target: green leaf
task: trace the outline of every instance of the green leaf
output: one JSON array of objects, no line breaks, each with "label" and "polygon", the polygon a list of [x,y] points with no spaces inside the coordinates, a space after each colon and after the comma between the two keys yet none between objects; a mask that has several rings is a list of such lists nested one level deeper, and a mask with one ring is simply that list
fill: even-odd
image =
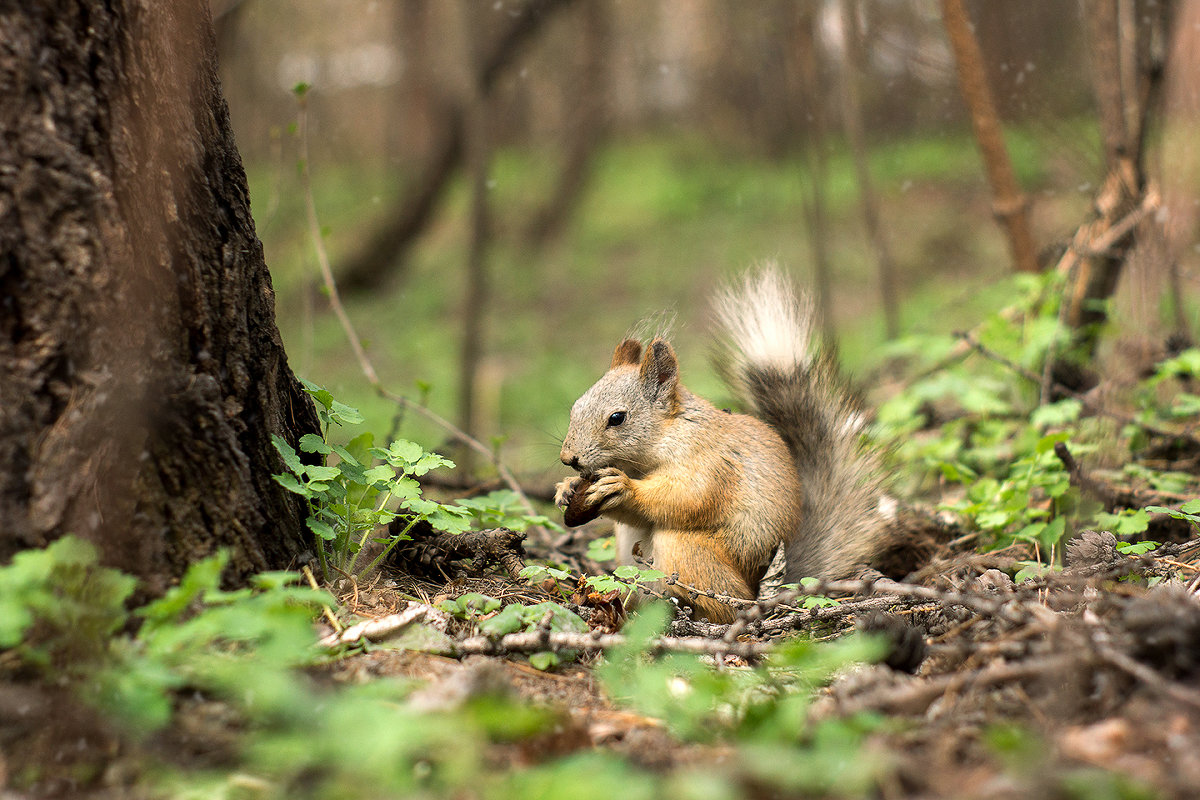
[{"label": "green leaf", "polygon": [[[465,532],[471,528],[471,515],[469,511],[456,506],[439,505],[430,501],[409,501],[404,505],[424,517],[438,531],[455,534]],[[428,508],[424,503],[428,503],[433,508]],[[428,509],[423,511],[417,508]]]},{"label": "green leaf", "polygon": [[331,408],[332,404],[335,402],[331,393],[318,385],[303,379],[300,379],[305,391],[319,404],[327,411]]},{"label": "green leaf", "polygon": [[306,521],[307,527],[315,534],[322,539],[328,541],[332,541],[337,538],[337,534],[333,527],[327,523],[314,517],[309,517]]},{"label": "green leaf", "polygon": [[1061,539],[1065,530],[1066,517],[1060,515],[1048,523],[1042,532],[1038,537],[1038,540],[1044,549],[1048,550],[1055,546]]},{"label": "green leaf", "polygon": [[271,475],[274,480],[286,489],[294,493],[307,497],[312,497],[313,493],[308,487],[303,484],[293,475],[289,473]]},{"label": "green leaf", "polygon": [[631,588],[628,585],[611,576],[605,575],[599,575],[597,576],[591,576],[585,579],[584,583],[597,592],[601,593],[605,593],[613,591],[625,591]]},{"label": "green leaf", "polygon": [[[364,482],[371,485],[379,484],[391,481],[396,479],[395,468],[385,463],[377,465],[366,470],[363,476]],[[419,485],[414,481],[411,483],[416,486],[419,492]]]},{"label": "green leaf", "polygon": [[335,480],[341,476],[341,470],[335,466],[305,465],[305,473],[314,481],[330,481]]},{"label": "green leaf", "polygon": [[144,618],[149,629],[153,630],[155,626],[176,623],[179,618],[196,600],[218,588],[221,574],[228,561],[228,552],[223,550],[214,555],[194,563],[189,567],[179,585],[170,589],[159,599],[139,609],[136,613]]},{"label": "green leaf", "polygon": [[1069,440],[1071,436],[1070,432],[1066,431],[1061,431],[1044,436],[1037,442],[1036,451],[1039,455],[1052,451],[1055,445],[1060,442],[1065,442]]},{"label": "green leaf", "polygon": [[1196,498],[1183,504],[1180,509],[1183,512],[1187,514],[1200,514],[1200,498]]},{"label": "green leaf", "polygon": [[321,437],[311,433],[302,435],[299,441],[299,447],[301,451],[311,453],[318,453],[326,455],[332,452],[333,448],[324,441]]},{"label": "green leaf", "polygon": [[349,451],[346,447],[336,444],[331,446],[332,451],[340,458],[343,463],[343,469],[347,464],[355,466],[361,466],[361,463],[356,456]]},{"label": "green leaf", "polygon": [[616,559],[615,537],[611,536],[607,536],[594,539],[588,544],[587,556],[592,559],[599,562],[606,562]]},{"label": "green leaf", "polygon": [[1145,540],[1138,542],[1118,542],[1116,545],[1117,552],[1126,555],[1142,555],[1155,549],[1161,544],[1150,540]]},{"label": "green leaf", "polygon": [[623,565],[616,568],[614,573],[617,577],[622,579],[647,583],[659,580],[665,577],[665,573],[651,568],[643,568],[636,565]]},{"label": "green leaf", "polygon": [[291,472],[298,475],[302,473],[303,466],[298,455],[288,442],[281,437],[275,434],[271,434],[271,439],[275,448],[279,453],[285,464]]},{"label": "green leaf", "polygon": [[536,669],[544,671],[552,668],[560,663],[558,656],[554,653],[550,651],[541,651],[529,655],[529,663]]},{"label": "green leaf", "polygon": [[330,408],[330,419],[339,424],[353,425],[362,423],[365,419],[356,408],[351,407],[336,400],[332,400]]},{"label": "green leaf", "polygon": [[492,636],[500,636],[524,630],[526,623],[522,605],[513,603],[507,606],[495,616],[481,622],[479,626],[483,633]]},{"label": "green leaf", "polygon": [[346,449],[356,462],[362,464],[369,464],[371,460],[371,452],[373,448],[374,436],[370,431],[361,434],[351,439],[346,445]]},{"label": "green leaf", "polygon": [[1030,423],[1039,428],[1060,427],[1077,421],[1082,411],[1082,403],[1078,400],[1069,398],[1051,404],[1040,406],[1034,410],[1030,416]]}]

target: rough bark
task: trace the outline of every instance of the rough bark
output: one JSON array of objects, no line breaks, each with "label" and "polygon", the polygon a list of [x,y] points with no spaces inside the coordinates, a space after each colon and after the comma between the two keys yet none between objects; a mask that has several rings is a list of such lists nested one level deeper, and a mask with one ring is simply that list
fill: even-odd
[{"label": "rough bark", "polygon": [[[1158,188],[1147,182],[1144,170],[1146,129],[1162,79],[1162,66],[1150,51],[1151,40],[1169,38],[1170,16],[1163,7],[1130,20],[1121,14],[1117,0],[1090,0],[1085,5],[1092,56],[1092,77],[1102,137],[1106,174],[1094,202],[1093,217],[1079,227],[1055,269],[1067,275],[1065,321],[1090,348],[1096,345],[1099,324],[1108,317],[1102,303],[1113,295],[1122,272],[1141,240],[1149,242],[1163,235],[1161,223],[1153,218],[1160,205]],[[1134,31],[1122,27],[1131,24],[1138,26]]]},{"label": "rough bark", "polygon": [[0,347],[0,559],[70,532],[96,542],[107,563],[141,576],[149,593],[160,591],[191,562],[221,546],[231,548],[230,582],[263,568],[284,566],[306,546],[304,505],[271,480],[278,467],[269,434],[292,439],[318,428],[313,410],[289,369],[274,321],[274,294],[250,213],[246,182],[216,72],[212,23],[206,0],[78,0],[74,2],[4,3],[0,18]]}]

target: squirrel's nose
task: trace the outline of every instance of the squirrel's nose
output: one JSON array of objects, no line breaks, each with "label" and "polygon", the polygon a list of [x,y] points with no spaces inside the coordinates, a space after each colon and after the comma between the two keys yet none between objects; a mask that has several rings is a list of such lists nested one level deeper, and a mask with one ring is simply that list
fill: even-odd
[{"label": "squirrel's nose", "polygon": [[564,449],[560,454],[560,459],[564,465],[577,470],[579,469],[579,456],[569,452]]}]

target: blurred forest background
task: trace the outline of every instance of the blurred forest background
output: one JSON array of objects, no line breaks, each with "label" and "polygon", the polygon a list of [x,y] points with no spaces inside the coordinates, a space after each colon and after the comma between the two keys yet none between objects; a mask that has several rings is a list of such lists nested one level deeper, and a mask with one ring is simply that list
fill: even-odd
[{"label": "blurred forest background", "polygon": [[[571,402],[606,368],[612,346],[639,322],[646,331],[668,323],[690,387],[719,401],[721,391],[706,362],[709,294],[724,280],[758,261],[776,260],[817,291],[849,372],[876,386],[892,338],[971,327],[1006,303],[1014,267],[968,114],[943,14],[938,0],[444,0],[214,0],[223,82],[250,180],[252,206],[277,291],[277,313],[293,368],[367,414],[366,429],[387,431],[397,408],[371,390],[322,289],[313,233],[319,229],[346,308],[384,385],[454,420],[488,445],[502,446],[504,460],[527,477],[558,475],[557,454]],[[1136,103],[1139,75],[1152,75],[1158,90],[1143,97],[1152,119],[1142,153],[1160,235],[1128,259],[1118,292],[1119,317],[1149,339],[1187,328],[1188,306],[1177,313],[1171,299],[1193,295],[1196,277],[1195,56],[1200,17],[1193,5],[1121,0],[1106,2],[965,2],[1039,257],[1051,264],[1090,213],[1115,151],[1102,119],[1106,93],[1097,71],[1114,71]],[[398,433],[436,447],[447,434],[410,413]],[[1115,13],[1115,39],[1097,46],[1097,7]]]}]

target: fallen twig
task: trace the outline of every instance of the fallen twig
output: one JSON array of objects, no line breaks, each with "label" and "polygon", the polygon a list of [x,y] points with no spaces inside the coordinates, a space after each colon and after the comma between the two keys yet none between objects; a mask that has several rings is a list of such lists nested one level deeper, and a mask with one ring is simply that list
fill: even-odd
[{"label": "fallen twig", "polygon": [[[506,653],[573,650],[601,651],[624,647],[628,642],[627,638],[619,634],[556,632],[537,630],[528,632],[510,634],[497,638],[474,636],[441,648],[436,648],[429,651],[442,655],[457,657],[467,655],[501,655]],[[757,642],[731,642],[701,637],[663,637],[650,638],[645,649],[651,653],[673,652],[717,656],[728,654],[747,659],[758,658],[770,651],[772,644]]]},{"label": "fallen twig", "polygon": [[377,619],[364,621],[322,638],[319,642],[320,646],[330,648],[356,643],[362,640],[373,641],[385,640],[414,624],[435,620],[440,628],[444,628],[448,615],[432,606],[413,603],[404,611]]},{"label": "fallen twig", "polygon": [[[334,614],[331,608],[327,605],[322,605],[322,609],[323,615],[331,625],[337,633],[343,631],[343,626]],[[307,564],[302,567],[302,572],[310,586],[315,591],[319,591],[319,587],[311,570]]]}]

